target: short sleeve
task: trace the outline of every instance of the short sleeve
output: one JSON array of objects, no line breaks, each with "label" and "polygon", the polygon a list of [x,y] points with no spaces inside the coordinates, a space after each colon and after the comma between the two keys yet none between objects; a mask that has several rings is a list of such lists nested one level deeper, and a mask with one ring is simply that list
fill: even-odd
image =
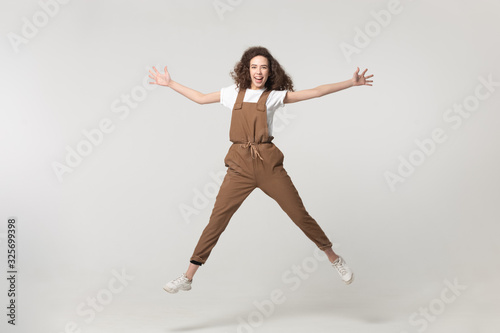
[{"label": "short sleeve", "polygon": [[286,96],[287,92],[286,90],[280,91],[275,90],[270,93],[266,105],[270,108],[274,109],[275,110],[280,108],[284,106],[284,99]]},{"label": "short sleeve", "polygon": [[220,93],[220,104],[221,104],[230,109],[232,109],[234,106],[236,99],[237,95],[236,84],[223,88],[221,88]]}]

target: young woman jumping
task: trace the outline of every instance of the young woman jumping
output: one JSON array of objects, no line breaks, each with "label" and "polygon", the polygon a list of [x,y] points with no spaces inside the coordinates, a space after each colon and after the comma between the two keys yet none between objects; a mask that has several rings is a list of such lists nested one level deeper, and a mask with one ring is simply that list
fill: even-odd
[{"label": "young woman jumping", "polygon": [[170,293],[191,289],[192,280],[198,268],[205,263],[232,216],[251,192],[257,187],[276,201],[292,220],[318,248],[324,251],[332,265],[346,284],[353,282],[354,275],[343,259],[333,251],[331,242],[321,228],[306,210],[297,190],[283,166],[284,155],[272,141],[273,118],[275,111],[285,104],[298,102],[327,95],[350,87],[364,85],[371,86],[373,74],[365,77],[367,68],[360,75],[358,67],[352,78],[341,82],[322,85],[312,89],[294,91],[292,80],[265,47],[250,47],[244,53],[230,74],[236,83],[213,93],[204,94],[173,81],[165,67],[163,75],[154,66],[149,77],[155,81],[150,83],[169,87],[198,104],[206,104],[219,102],[232,110],[231,122],[229,136],[232,143],[224,160],[227,171],[219,190],[208,224],[203,231],[191,257],[187,271],[177,278],[167,282],[163,288]]}]

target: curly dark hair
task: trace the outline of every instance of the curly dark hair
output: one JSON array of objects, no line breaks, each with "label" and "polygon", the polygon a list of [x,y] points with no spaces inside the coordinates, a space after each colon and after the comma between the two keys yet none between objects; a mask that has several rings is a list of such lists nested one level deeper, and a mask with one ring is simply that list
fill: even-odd
[{"label": "curly dark hair", "polygon": [[281,90],[294,91],[293,82],[289,75],[285,72],[279,63],[270,53],[266,48],[259,46],[248,48],[243,54],[240,61],[235,65],[234,70],[230,71],[231,76],[239,89],[247,89],[251,87],[250,67],[249,69],[251,59],[257,56],[264,56],[268,60],[270,72],[269,71],[269,76],[265,84],[266,90]]}]

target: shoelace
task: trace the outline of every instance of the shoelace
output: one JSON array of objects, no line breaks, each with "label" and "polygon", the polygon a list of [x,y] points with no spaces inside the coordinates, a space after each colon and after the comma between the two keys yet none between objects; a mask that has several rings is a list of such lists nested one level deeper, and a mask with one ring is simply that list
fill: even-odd
[{"label": "shoelace", "polygon": [[184,275],[181,275],[181,276],[171,282],[175,285],[178,285],[182,283],[183,283],[188,280]]},{"label": "shoelace", "polygon": [[347,274],[347,269],[343,266],[344,262],[340,259],[335,263],[332,263],[333,266],[339,271],[341,275],[343,275]]}]

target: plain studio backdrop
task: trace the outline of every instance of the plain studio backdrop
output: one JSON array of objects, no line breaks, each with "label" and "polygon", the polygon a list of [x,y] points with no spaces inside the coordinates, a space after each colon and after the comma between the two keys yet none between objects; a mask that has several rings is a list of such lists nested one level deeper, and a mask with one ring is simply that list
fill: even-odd
[{"label": "plain studio backdrop", "polygon": [[[0,224],[2,332],[408,332],[499,332],[499,244],[500,90],[498,2],[493,0],[469,1],[288,1],[213,0],[201,1],[25,1],[1,0],[0,192],[1,206]],[[231,111],[219,104],[197,105],[166,87],[148,85],[148,69],[168,67],[173,80],[207,94],[233,84],[229,73],[248,46],[265,45],[291,76],[297,90],[350,79],[357,66],[375,75],[373,87],[355,87],[313,100],[287,105],[274,116],[274,142],[285,154],[284,164],[311,215],[316,219],[355,272],[355,283],[346,287],[332,267],[315,250],[314,244],[298,229],[272,198],[256,188],[235,214],[207,262],[196,274],[192,291],[172,295],[162,291],[163,284],[185,272],[194,247],[209,218],[225,168],[223,160],[228,149]],[[16,325],[7,324],[10,304],[7,259],[7,218],[17,217]]]}]

